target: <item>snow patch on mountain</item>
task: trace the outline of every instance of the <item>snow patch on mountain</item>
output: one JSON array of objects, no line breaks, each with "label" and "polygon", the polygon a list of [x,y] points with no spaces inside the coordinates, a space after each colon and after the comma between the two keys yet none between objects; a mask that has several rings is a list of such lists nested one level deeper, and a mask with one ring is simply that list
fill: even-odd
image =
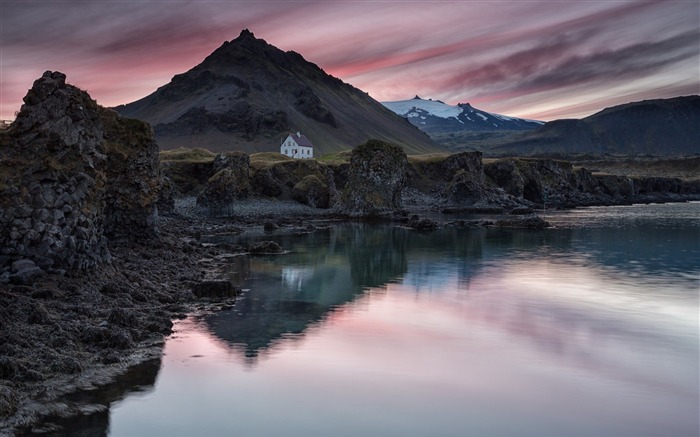
[{"label": "snow patch on mountain", "polygon": [[428,133],[467,131],[495,131],[530,130],[541,126],[544,122],[533,120],[528,120],[491,113],[474,108],[469,103],[452,106],[438,100],[424,99],[417,96],[409,100],[382,102],[383,105],[397,114],[407,119],[413,124]]},{"label": "snow patch on mountain", "polygon": [[462,109],[456,106],[450,106],[440,101],[426,100],[416,98],[409,100],[386,102],[381,103],[399,115],[406,117],[415,117],[419,115],[415,110],[418,109],[426,112],[431,115],[442,118],[456,118],[462,113]]}]

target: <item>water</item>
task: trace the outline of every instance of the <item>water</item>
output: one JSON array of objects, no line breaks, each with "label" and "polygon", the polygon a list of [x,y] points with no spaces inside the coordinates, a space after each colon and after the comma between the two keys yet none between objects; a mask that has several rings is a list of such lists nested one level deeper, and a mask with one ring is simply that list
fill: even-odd
[{"label": "water", "polygon": [[232,310],[176,323],[176,332],[167,340],[161,366],[152,390],[134,392],[112,403],[107,424],[110,436],[158,435],[391,436],[691,436],[699,434],[699,354],[700,203],[579,209],[547,214],[556,228],[542,231],[449,228],[423,234],[396,227],[350,224],[308,234],[273,237],[290,253],[279,257],[235,257],[226,273],[247,291]]}]

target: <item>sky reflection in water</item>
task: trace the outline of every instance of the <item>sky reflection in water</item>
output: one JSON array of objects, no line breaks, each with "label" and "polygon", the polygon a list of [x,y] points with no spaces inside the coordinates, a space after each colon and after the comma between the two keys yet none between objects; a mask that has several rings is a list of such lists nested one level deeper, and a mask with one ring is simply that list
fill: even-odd
[{"label": "sky reflection in water", "polygon": [[685,204],[692,214],[683,209],[670,221],[659,204],[645,210],[662,210],[658,220],[639,220],[640,210],[605,209],[616,218],[614,227],[585,216],[587,209],[551,217],[559,228],[542,232],[446,229],[425,235],[398,228],[360,225],[341,226],[304,236],[274,236],[291,254],[279,257],[240,258],[232,263],[230,274],[249,290],[233,310],[177,323],[177,333],[169,339],[154,391],[126,398],[112,406],[109,435],[511,435],[516,436],[698,435],[698,352],[698,289],[700,273],[700,227],[695,219],[700,204]]}]

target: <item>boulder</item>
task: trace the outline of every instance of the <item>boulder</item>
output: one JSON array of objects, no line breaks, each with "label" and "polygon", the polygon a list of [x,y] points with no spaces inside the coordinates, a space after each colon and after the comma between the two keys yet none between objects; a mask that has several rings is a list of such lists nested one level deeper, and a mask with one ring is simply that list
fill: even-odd
[{"label": "boulder", "polygon": [[328,186],[315,175],[308,175],[293,187],[291,196],[295,200],[301,203],[317,208],[329,208],[330,204],[330,192]]},{"label": "boulder", "polygon": [[278,254],[285,253],[281,246],[277,243],[273,241],[264,241],[260,242],[251,244],[248,248],[248,252],[252,254],[262,255],[269,254]]},{"label": "boulder", "polygon": [[20,270],[13,274],[9,275],[9,282],[13,284],[22,285],[29,285],[33,284],[46,273],[40,268],[35,266]]},{"label": "boulder", "polygon": [[425,218],[419,218],[417,215],[408,220],[407,226],[416,230],[421,231],[431,231],[437,229],[438,225],[435,221]]},{"label": "boulder", "polygon": [[340,199],[340,208],[342,212],[351,216],[369,216],[379,214],[389,213],[402,208],[402,192],[407,182],[407,156],[401,147],[378,140],[370,140],[352,150],[348,179]]},{"label": "boulder", "polygon": [[550,223],[544,220],[540,217],[536,215],[532,214],[532,215],[523,216],[506,219],[497,220],[494,222],[494,226],[499,227],[515,228],[528,229],[542,229],[551,226]]},{"label": "boulder", "polygon": [[212,163],[214,174],[209,178],[203,191],[197,198],[197,203],[211,209],[220,209],[228,206],[235,202],[235,200],[247,198],[250,194],[251,190],[250,177],[250,159],[248,155],[240,152],[233,152],[225,154],[218,154]]}]

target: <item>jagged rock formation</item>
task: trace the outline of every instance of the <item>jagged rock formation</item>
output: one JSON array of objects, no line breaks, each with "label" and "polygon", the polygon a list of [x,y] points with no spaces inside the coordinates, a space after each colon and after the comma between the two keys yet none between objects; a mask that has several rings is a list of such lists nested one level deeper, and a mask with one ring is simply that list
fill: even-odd
[{"label": "jagged rock formation", "polygon": [[697,184],[670,177],[631,177],[623,175],[598,174],[581,167],[575,167],[571,162],[548,159],[504,158],[491,161],[484,165],[484,173],[497,185],[510,195],[539,205],[546,204],[558,207],[572,207],[586,205],[596,205],[678,199],[683,195],[690,195],[699,193]]},{"label": "jagged rock formation", "polygon": [[197,197],[197,203],[211,209],[219,209],[229,206],[237,199],[243,199],[249,196],[251,191],[250,176],[250,160],[249,156],[241,152],[231,152],[224,154],[218,154],[214,159],[212,166],[213,175],[209,178],[203,192]]},{"label": "jagged rock formation", "polygon": [[110,239],[120,238],[139,239],[151,237],[155,232],[155,221],[158,211],[157,206],[162,180],[158,156],[158,147],[149,124],[137,120],[122,118],[117,112],[107,109],[101,109],[101,118],[104,128],[104,149],[107,157],[105,203],[105,235]]},{"label": "jagged rock formation", "polygon": [[253,183],[255,192],[262,196],[278,198],[284,200],[293,199],[305,204],[321,208],[329,208],[337,197],[337,193],[332,173],[327,166],[314,160],[301,160],[290,159],[257,168],[253,176]]},{"label": "jagged rock formation", "polygon": [[316,65],[307,61],[299,53],[283,51],[254,36],[250,31],[243,30],[237,38],[222,45],[191,70],[173,77],[172,81],[140,100],[116,108],[121,114],[149,122],[154,128],[159,145],[166,150],[181,147],[203,147],[216,152],[240,150],[248,153],[278,151],[281,140],[291,131],[301,131],[314,143],[316,156],[350,148],[371,138],[377,138],[398,143],[413,153],[444,150],[422,132],[363,92],[327,74]]},{"label": "jagged rock formation", "polygon": [[421,159],[417,158],[411,162],[409,169],[409,184],[417,189],[428,192],[457,204],[473,204],[482,197],[485,189],[484,176],[481,152],[462,152],[433,159]]},{"label": "jagged rock formation", "polygon": [[2,191],[0,195],[0,224],[0,246],[2,250],[2,266],[21,259],[33,260],[41,269],[87,269],[109,260],[110,256],[104,234],[106,169],[107,160],[103,143],[104,133],[97,104],[85,92],[65,83],[65,75],[58,72],[46,72],[31,88],[2,148]]},{"label": "jagged rock formation", "polygon": [[[404,209],[420,212],[426,210],[488,212],[509,211],[521,215],[546,204],[548,208],[564,208],[587,205],[601,205],[693,199],[700,198],[700,181],[661,176],[611,175],[560,160],[533,158],[504,158],[483,160],[481,152],[469,152],[407,156],[394,146],[380,141],[370,141],[350,151],[339,154],[337,160],[322,162],[314,160],[295,160],[276,153],[251,155],[249,164],[243,157],[227,172],[250,172],[244,183],[219,169],[224,155],[204,155],[202,151],[178,151],[181,156],[189,156],[194,159],[166,162],[165,168],[179,192],[199,195],[200,204],[214,212],[228,206],[224,213],[235,212],[236,191],[247,186],[246,196],[296,201],[317,208],[329,208],[351,216],[368,216]],[[670,165],[690,168],[697,165],[697,160],[672,160]],[[214,174],[227,177],[227,183],[222,185]]]},{"label": "jagged rock formation", "polygon": [[408,160],[404,151],[396,145],[376,140],[371,140],[354,148],[351,155],[348,180],[340,198],[340,207],[342,211],[351,216],[375,215],[396,210],[402,208],[402,192],[406,185]]},{"label": "jagged rock formation", "polygon": [[122,119],[114,113],[100,108],[86,92],[66,83],[64,73],[47,71],[33,84],[15,121],[0,139],[0,268],[1,274],[23,283],[19,261],[27,261],[24,266],[32,269],[31,262],[42,271],[85,270],[110,260],[106,236],[114,236],[139,238],[151,232],[160,177],[156,147],[148,126],[139,121]]}]

